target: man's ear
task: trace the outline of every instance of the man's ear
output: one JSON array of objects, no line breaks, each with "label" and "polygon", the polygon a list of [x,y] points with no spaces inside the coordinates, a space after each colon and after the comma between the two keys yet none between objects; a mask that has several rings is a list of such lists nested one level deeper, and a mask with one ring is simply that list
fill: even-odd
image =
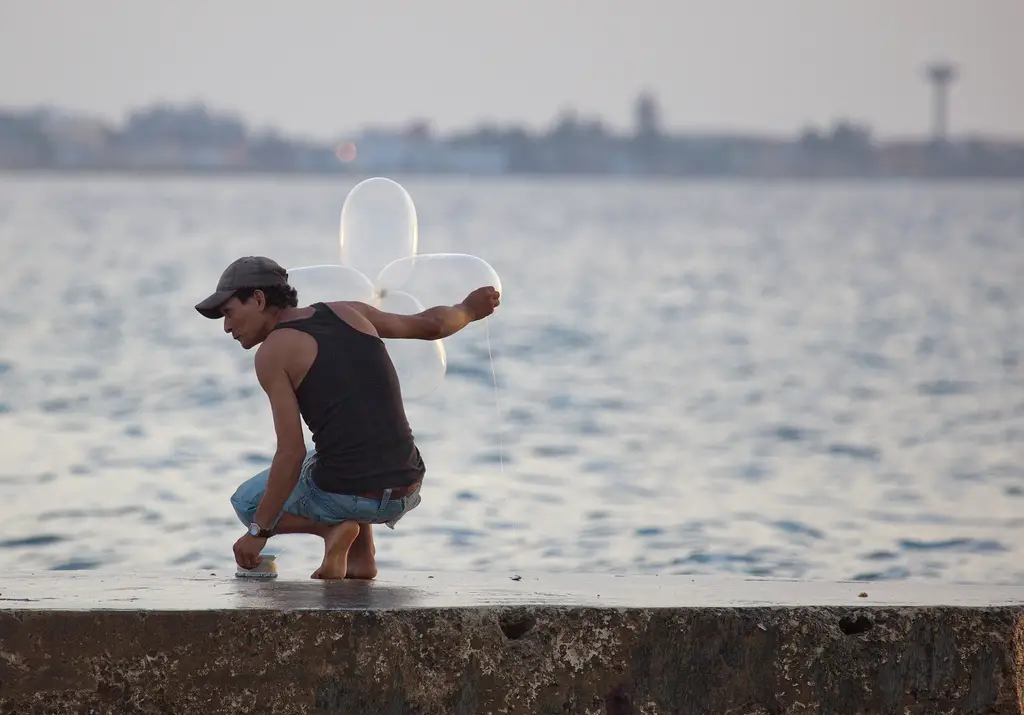
[{"label": "man's ear", "polygon": [[257,308],[262,312],[265,308],[267,304],[266,296],[262,290],[256,290],[253,295],[253,299],[257,301]]}]

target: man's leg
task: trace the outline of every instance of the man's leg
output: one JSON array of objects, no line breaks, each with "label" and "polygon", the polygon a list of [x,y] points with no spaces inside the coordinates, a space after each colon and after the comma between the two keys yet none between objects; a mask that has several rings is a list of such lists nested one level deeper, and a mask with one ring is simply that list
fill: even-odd
[{"label": "man's leg", "polygon": [[368,523],[360,523],[358,535],[350,548],[348,555],[346,578],[359,579],[374,579],[377,574],[377,567],[375,561],[375,547],[373,539],[372,525]]},{"label": "man's leg", "polygon": [[[378,571],[375,559],[375,545],[371,523],[361,521],[359,534],[349,551],[346,578],[363,579],[374,579],[377,575]],[[411,495],[403,498],[400,512],[395,512],[393,507],[383,522],[393,528],[395,523],[406,513],[417,507],[422,502],[417,488]],[[380,518],[378,513],[375,517]]]},{"label": "man's leg", "polygon": [[[286,502],[283,512],[273,527],[273,531],[278,534],[314,534],[324,539],[325,551],[322,565],[312,574],[312,578],[339,579],[345,577],[347,569],[347,558],[349,550],[359,533],[358,523],[349,520],[338,523],[319,523],[303,515],[310,485],[306,478],[306,472],[316,453],[310,450],[303,465],[303,475]],[[242,524],[248,526],[265,492],[270,471],[266,469],[242,483],[231,497],[232,506]]]},{"label": "man's leg", "polygon": [[275,534],[314,534],[324,539],[325,549],[322,565],[310,576],[315,579],[342,579],[346,577],[348,569],[349,552],[360,533],[360,525],[352,521],[345,521],[338,524],[328,524],[316,523],[309,519],[285,512],[278,521],[274,529]]}]

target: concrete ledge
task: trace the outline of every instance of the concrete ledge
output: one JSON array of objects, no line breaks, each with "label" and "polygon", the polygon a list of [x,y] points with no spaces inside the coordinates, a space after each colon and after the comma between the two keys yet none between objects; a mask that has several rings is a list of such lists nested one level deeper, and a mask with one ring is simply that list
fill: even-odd
[{"label": "concrete ledge", "polygon": [[563,714],[719,714],[1024,713],[1024,587],[975,587],[901,583],[818,583],[687,577],[540,575],[513,580],[508,575],[419,573],[390,576],[373,583],[235,579],[231,574],[184,577],[81,573],[5,575],[0,584],[0,713],[304,713],[408,715]]}]

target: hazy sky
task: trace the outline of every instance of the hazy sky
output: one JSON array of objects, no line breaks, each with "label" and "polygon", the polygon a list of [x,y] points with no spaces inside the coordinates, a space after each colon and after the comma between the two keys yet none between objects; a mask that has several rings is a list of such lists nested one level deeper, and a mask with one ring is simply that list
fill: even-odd
[{"label": "hazy sky", "polygon": [[638,91],[649,88],[660,98],[665,125],[678,130],[761,130],[792,134],[808,123],[825,124],[842,115],[867,122],[882,136],[924,133],[930,128],[930,94],[921,67],[935,57],[958,62],[963,70],[951,93],[950,132],[983,132],[1024,137],[1024,0],[519,0],[499,3],[482,0],[295,0],[286,3],[267,0],[0,0],[0,107],[53,104],[120,121],[128,110],[157,101],[202,101],[216,109],[240,114],[253,127],[275,126],[288,133],[332,140],[370,123],[399,123],[415,117],[429,118],[440,131],[469,126],[484,118],[546,127],[563,108],[600,116],[620,130],[632,125],[631,104]]}]

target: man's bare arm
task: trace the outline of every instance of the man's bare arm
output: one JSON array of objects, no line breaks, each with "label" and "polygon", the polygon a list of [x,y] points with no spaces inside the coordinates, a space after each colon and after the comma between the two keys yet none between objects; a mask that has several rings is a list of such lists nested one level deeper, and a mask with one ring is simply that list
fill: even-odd
[{"label": "man's bare arm", "polygon": [[487,286],[473,291],[463,302],[453,306],[435,306],[416,314],[406,315],[384,312],[364,303],[354,303],[350,304],[373,325],[380,338],[399,338],[429,340],[443,339],[463,329],[470,323],[491,315],[500,303],[500,295],[493,287]]},{"label": "man's bare arm", "polygon": [[277,445],[271,466],[265,493],[254,515],[254,521],[264,529],[270,529],[297,483],[306,452],[302,430],[298,402],[284,365],[281,337],[272,341],[268,339],[256,354],[255,365],[257,377],[270,401],[277,440]]}]

